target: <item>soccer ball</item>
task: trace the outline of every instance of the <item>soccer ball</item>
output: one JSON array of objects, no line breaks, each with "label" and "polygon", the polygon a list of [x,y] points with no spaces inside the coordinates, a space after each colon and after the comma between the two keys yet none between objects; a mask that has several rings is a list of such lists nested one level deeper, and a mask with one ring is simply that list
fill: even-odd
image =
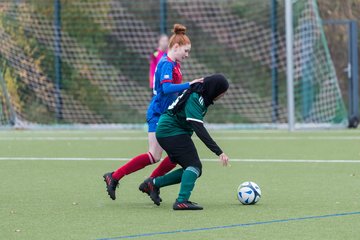
[{"label": "soccer ball", "polygon": [[240,202],[245,205],[252,205],[256,203],[260,200],[261,196],[261,190],[259,186],[255,183],[250,181],[249,181],[242,183],[238,188],[237,193],[237,197]]}]

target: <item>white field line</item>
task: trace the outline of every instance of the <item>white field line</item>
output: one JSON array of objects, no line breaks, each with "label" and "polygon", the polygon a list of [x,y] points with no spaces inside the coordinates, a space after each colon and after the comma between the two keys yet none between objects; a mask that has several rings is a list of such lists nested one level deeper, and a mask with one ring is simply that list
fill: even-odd
[{"label": "white field line", "polygon": [[[127,136],[129,137],[70,137],[52,136],[44,137],[0,137],[0,141],[129,141],[148,140],[148,137],[133,136],[133,137]],[[216,140],[241,140],[245,141],[252,140],[271,140],[269,141],[278,140],[282,140],[286,141],[291,140],[334,140],[336,141],[341,140],[349,140],[351,141],[356,140],[360,140],[360,136],[292,136],[288,137],[278,136],[235,136],[218,137],[214,136],[213,138]]]},{"label": "white field line", "polygon": [[[0,161],[12,160],[16,160],[43,161],[127,161],[131,158],[105,158],[107,157],[102,158],[94,157],[96,158],[86,157],[0,157]],[[230,159],[230,162],[254,162],[277,163],[360,163],[360,159],[358,160],[317,160],[295,159],[293,160],[289,159]],[[201,161],[208,162],[219,162],[219,159],[201,159]]]}]

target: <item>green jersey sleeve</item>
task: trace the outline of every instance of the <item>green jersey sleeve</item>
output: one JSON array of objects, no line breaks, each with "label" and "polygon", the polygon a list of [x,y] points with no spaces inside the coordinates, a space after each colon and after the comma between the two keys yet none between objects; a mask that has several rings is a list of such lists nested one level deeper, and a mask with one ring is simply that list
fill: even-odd
[{"label": "green jersey sleeve", "polygon": [[189,120],[203,123],[203,119],[206,112],[206,107],[205,107],[203,98],[196,93],[192,93],[188,100],[187,101],[185,106],[185,110],[186,120],[189,121]]}]

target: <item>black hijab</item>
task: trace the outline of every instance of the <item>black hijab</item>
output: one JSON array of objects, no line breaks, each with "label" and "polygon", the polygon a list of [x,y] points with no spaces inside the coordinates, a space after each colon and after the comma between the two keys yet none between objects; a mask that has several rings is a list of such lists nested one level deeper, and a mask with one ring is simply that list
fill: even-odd
[{"label": "black hijab", "polygon": [[204,82],[199,84],[203,86],[201,86],[201,90],[200,93],[204,99],[204,102],[206,106],[207,107],[212,104],[213,104],[213,100],[221,94],[227,91],[229,84],[227,80],[223,75],[219,74],[215,74],[204,78]]},{"label": "black hijab", "polygon": [[214,99],[220,95],[221,94],[227,91],[229,84],[226,78],[221,74],[215,74],[205,77],[203,83],[200,83],[192,84],[191,87],[182,94],[179,99],[178,102],[171,111],[174,115],[175,114],[180,110],[181,110],[192,93],[194,92],[198,93],[203,97],[205,106],[207,107],[213,104]]}]

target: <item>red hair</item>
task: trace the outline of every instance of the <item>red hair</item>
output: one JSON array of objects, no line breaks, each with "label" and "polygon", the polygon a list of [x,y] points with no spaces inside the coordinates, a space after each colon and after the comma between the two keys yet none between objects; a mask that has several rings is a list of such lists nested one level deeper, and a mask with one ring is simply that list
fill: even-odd
[{"label": "red hair", "polygon": [[169,49],[171,49],[176,43],[180,46],[186,45],[187,44],[191,44],[190,40],[186,34],[186,27],[180,24],[175,24],[173,28],[173,34],[170,38],[169,43]]}]

